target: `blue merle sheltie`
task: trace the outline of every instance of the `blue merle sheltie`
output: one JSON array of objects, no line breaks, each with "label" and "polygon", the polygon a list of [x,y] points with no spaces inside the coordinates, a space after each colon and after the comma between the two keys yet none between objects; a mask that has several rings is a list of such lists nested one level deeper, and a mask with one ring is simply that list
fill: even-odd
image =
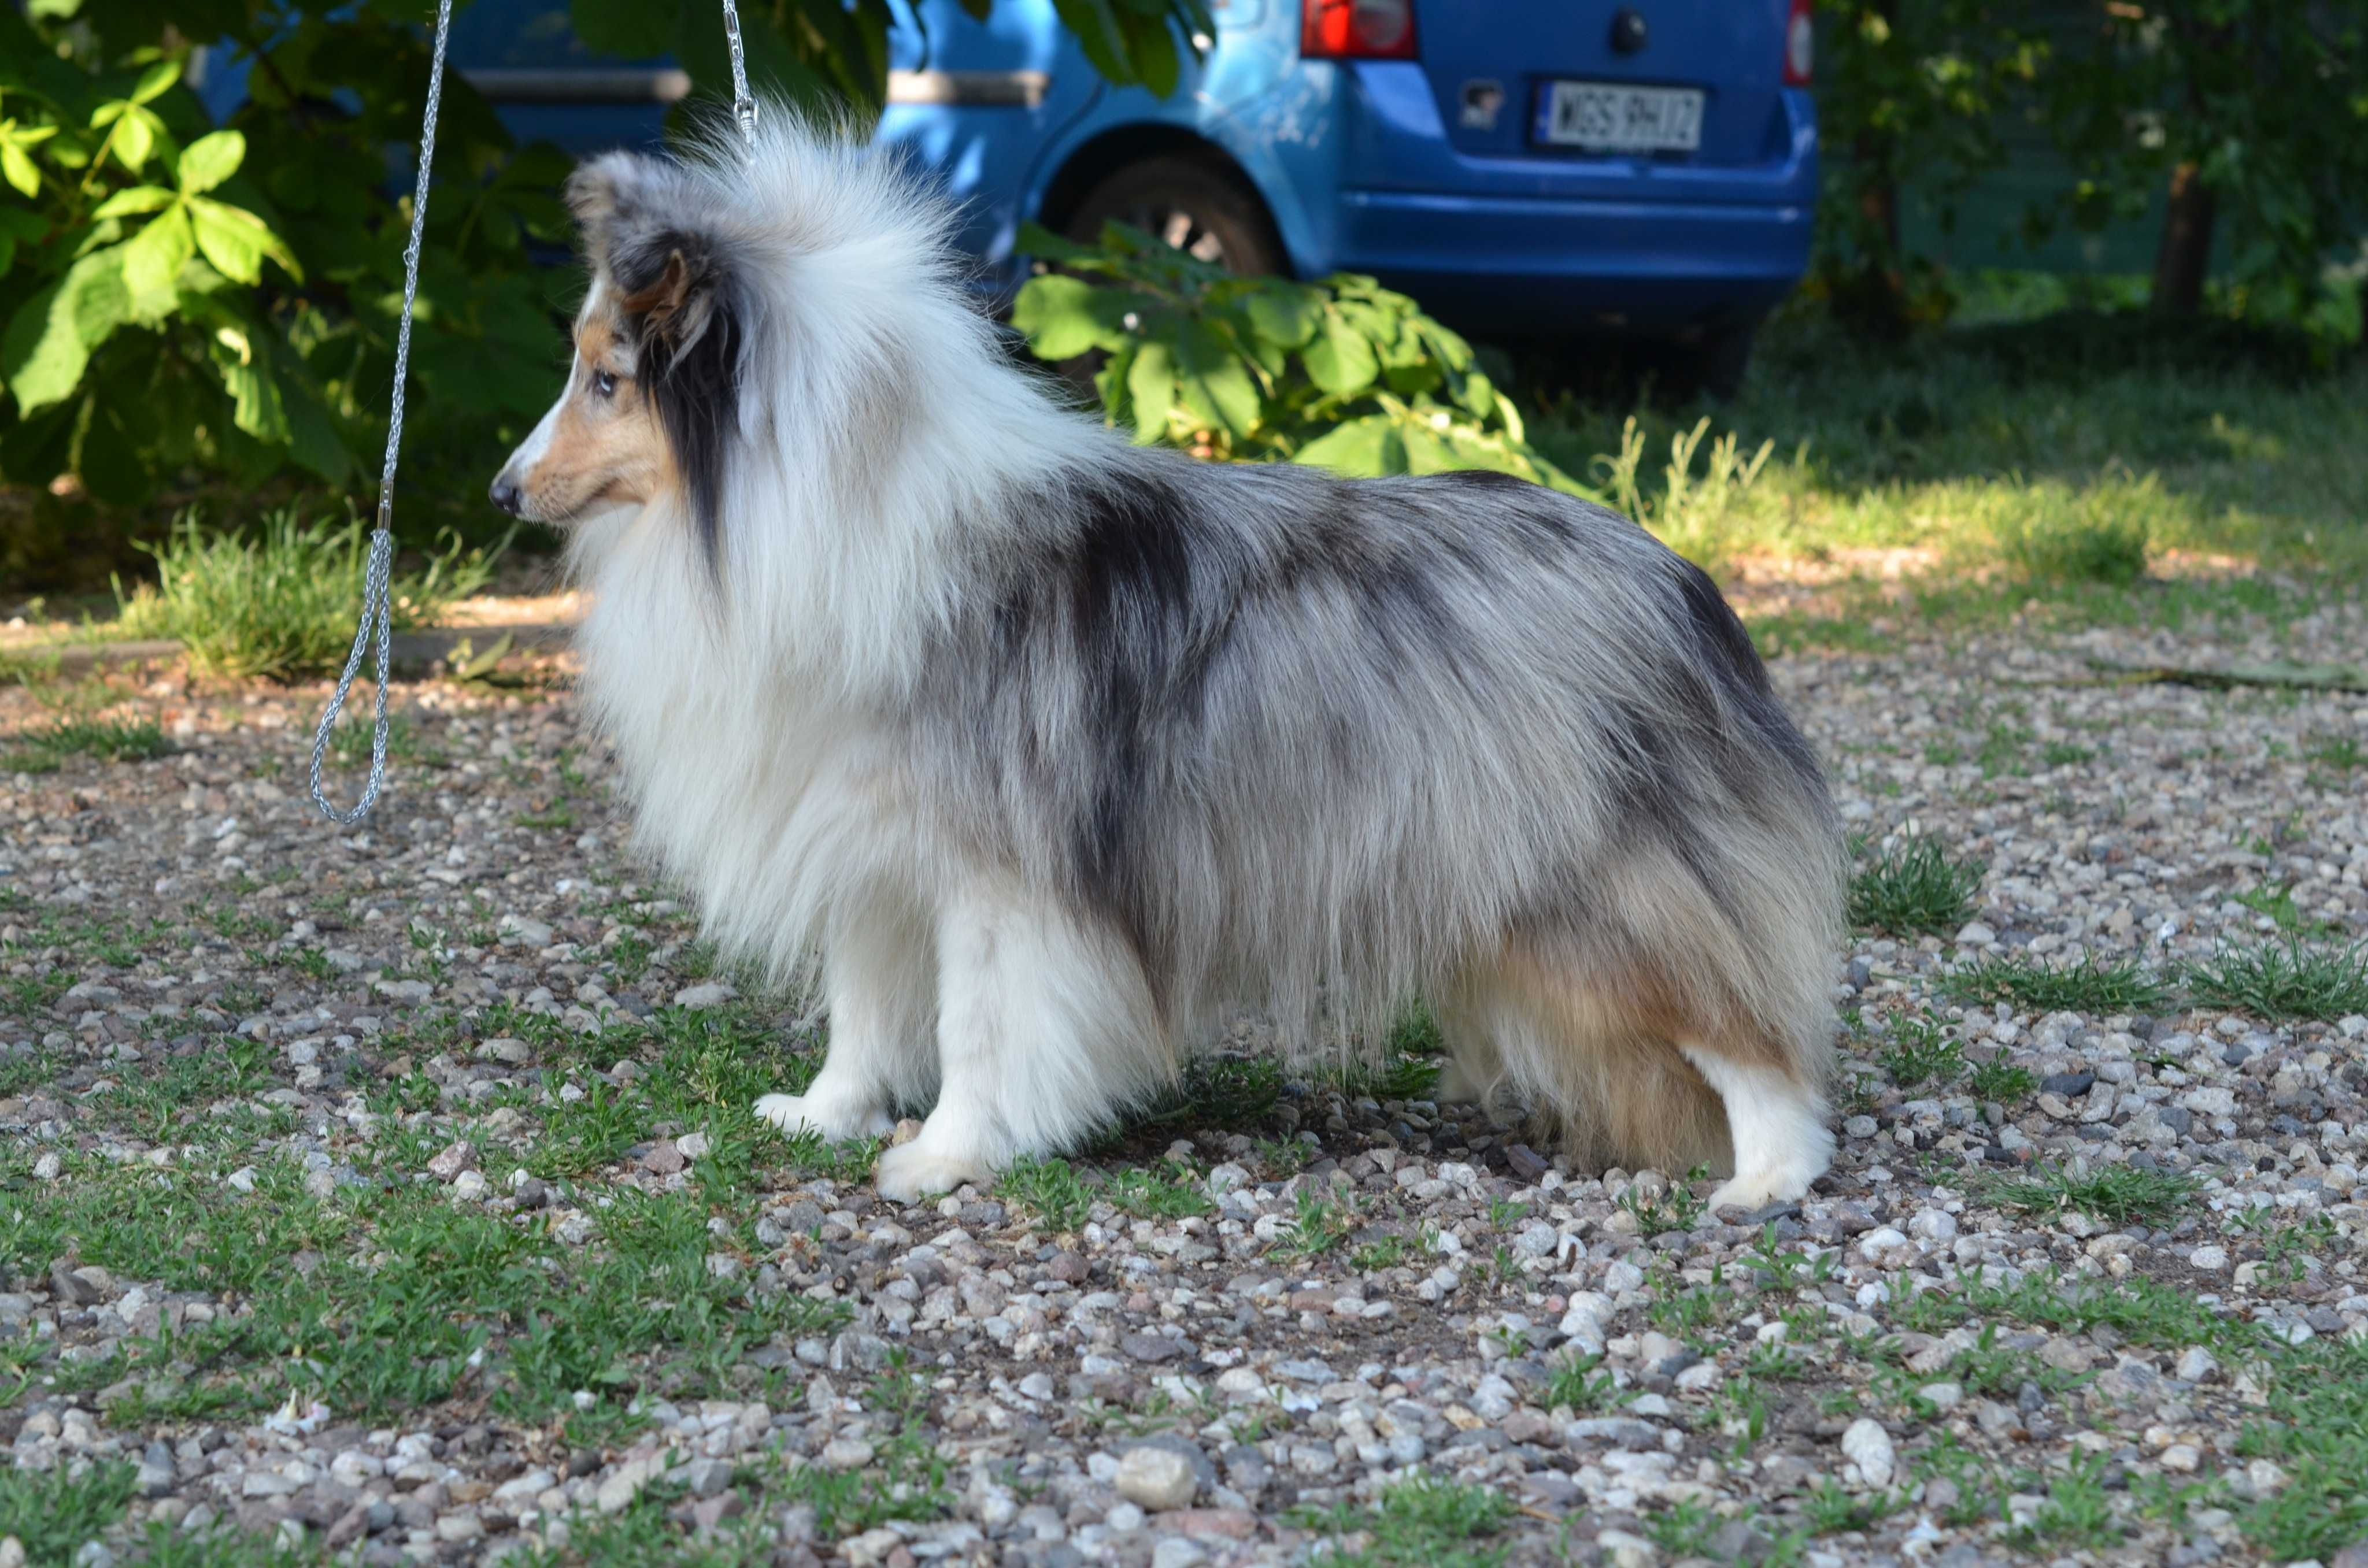
[{"label": "blue merle sheltie", "polygon": [[1519,1100],[1557,1124],[1577,1161],[1731,1171],[1713,1204],[1748,1209],[1801,1196],[1831,1159],[1824,1097],[1845,858],[1818,762],[1778,701],[1747,633],[1709,577],[1622,517],[1538,485],[1479,472],[1355,482],[1292,465],[1217,465],[1137,445],[1070,406],[1059,381],[1015,362],[968,290],[947,203],[890,155],[772,108],[753,157],[734,141],[672,160],[616,153],[587,163],[567,187],[591,272],[564,391],[492,487],[505,511],[563,528],[593,604],[579,635],[585,694],[615,744],[644,843],[698,896],[712,936],[787,980],[816,963],[830,1021],[826,1062],[802,1095],[767,1095],[755,1108],[780,1128],[859,1136],[927,1108],[920,1133],[881,1155],[878,1190],[907,1201],[1076,1142],[1163,1085],[1194,1045],[1252,1013],[1306,1046],[1378,1040],[1412,998],[1432,1007],[1450,1051],[1440,1098]]}]

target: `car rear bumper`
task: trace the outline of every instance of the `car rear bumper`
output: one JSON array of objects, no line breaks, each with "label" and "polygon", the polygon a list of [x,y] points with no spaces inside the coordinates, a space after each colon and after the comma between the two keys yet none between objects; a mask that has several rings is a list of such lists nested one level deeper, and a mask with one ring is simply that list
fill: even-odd
[{"label": "car rear bumper", "polygon": [[1474,331],[1548,333],[1590,331],[1684,332],[1754,322],[1782,301],[1807,269],[1812,227],[1811,206],[1576,201],[1351,189],[1339,192],[1327,269],[1371,273],[1415,297],[1434,312]]},{"label": "car rear bumper", "polygon": [[1304,224],[1284,222],[1285,239],[1303,275],[1345,270],[1372,273],[1412,294],[1435,312],[1478,331],[1545,333],[1610,330],[1667,335],[1755,322],[1793,288],[1808,267],[1818,173],[1816,108],[1805,91],[1782,92],[1751,162],[1715,164],[1634,156],[1586,157],[1507,147],[1484,154],[1461,153],[1445,132],[1428,80],[1412,62],[1361,62],[1329,83],[1340,133],[1328,158],[1301,165],[1333,184],[1328,201],[1305,201]]}]

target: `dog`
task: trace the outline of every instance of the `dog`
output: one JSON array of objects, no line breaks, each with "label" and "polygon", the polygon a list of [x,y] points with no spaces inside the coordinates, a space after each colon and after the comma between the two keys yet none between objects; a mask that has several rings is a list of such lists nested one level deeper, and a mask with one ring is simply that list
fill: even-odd
[{"label": "dog", "polygon": [[1538,485],[1486,472],[1354,482],[1291,464],[1212,464],[1129,443],[1009,355],[950,243],[953,209],[891,155],[772,106],[752,153],[719,139],[676,160],[613,153],[583,165],[566,186],[590,272],[565,390],[493,483],[502,511],[562,528],[593,604],[578,633],[587,708],[612,737],[642,840],[698,896],[711,936],[786,983],[818,972],[830,1023],[826,1061],[803,1094],[764,1096],[759,1117],[836,1139],[888,1132],[899,1109],[934,1105],[917,1134],[878,1157],[879,1193],[908,1201],[1076,1144],[1170,1081],[1185,1051],[1253,1008],[1299,1042],[1377,1040],[1411,998],[1431,1006],[1448,1048],[1441,1099],[1526,1101],[1585,1163],[1732,1170],[1712,1203],[1748,1210],[1802,1196],[1832,1158],[1825,1102],[1845,857],[1818,760],[1777,700],[1748,634],[1710,578],[1617,514]]}]

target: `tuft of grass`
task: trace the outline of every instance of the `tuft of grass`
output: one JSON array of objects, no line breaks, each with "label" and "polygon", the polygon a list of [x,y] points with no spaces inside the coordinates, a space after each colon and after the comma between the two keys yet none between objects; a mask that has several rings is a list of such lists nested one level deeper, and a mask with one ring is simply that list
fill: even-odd
[{"label": "tuft of grass", "polygon": [[66,756],[88,756],[110,762],[151,760],[168,755],[172,749],[157,722],[153,718],[114,719],[75,716],[59,719],[18,734],[18,748],[9,753],[3,767],[15,771],[38,774],[56,771]]},{"label": "tuft of grass", "polygon": [[1969,1085],[1978,1098],[2011,1107],[2026,1100],[2038,1090],[2038,1077],[2029,1070],[1993,1061],[1977,1065],[1969,1077]]},{"label": "tuft of grass", "polygon": [[1954,858],[1930,839],[1918,836],[1866,860],[1852,875],[1849,892],[1849,914],[1853,926],[1898,937],[1924,935],[1952,936],[1973,915],[1972,901],[1987,868],[1982,861]]},{"label": "tuft of grass", "polygon": [[2148,480],[2116,489],[2096,488],[2057,505],[2036,506],[1999,526],[1999,556],[2011,573],[2032,584],[2127,588],[2146,575],[2152,540],[2152,520],[2145,504],[2154,487]]},{"label": "tuft of grass", "polygon": [[2167,1005],[2172,991],[2164,977],[2146,971],[2135,959],[2101,962],[2092,954],[2086,954],[2076,965],[2050,967],[2019,956],[1986,959],[1941,977],[1941,989],[1953,999],[1964,1003],[2006,1002],[2042,1012],[2068,1011],[2100,1013],[2150,1011]]},{"label": "tuft of grass", "polygon": [[2126,1531],[2114,1511],[2102,1477],[2107,1463],[2100,1455],[2075,1449],[2065,1473],[2049,1483],[2047,1498],[2028,1524],[2009,1533],[2009,1541],[2030,1551],[2044,1545],[2062,1551],[2101,1550],[2118,1542]]},{"label": "tuft of grass", "polygon": [[[127,592],[117,585],[122,628],[128,635],[176,639],[185,645],[193,672],[211,677],[292,681],[330,672],[340,666],[353,642],[368,552],[368,530],[358,517],[339,526],[326,517],[304,524],[291,507],[270,513],[254,533],[208,530],[196,510],[184,512],[153,552],[158,563],[159,582]],[[453,601],[476,592],[490,579],[493,552],[465,551],[457,538],[421,570],[393,580],[391,621],[397,630],[433,625]]]},{"label": "tuft of grass", "polygon": [[2267,1411],[2242,1429],[2236,1449],[2242,1458],[2271,1458],[2289,1473],[2288,1485],[2257,1498],[2239,1513],[2238,1527],[2271,1560],[2336,1560],[2344,1549],[2368,1537],[2368,1346],[2355,1340],[2325,1345],[2275,1379],[2268,1391]]},{"label": "tuft of grass", "polygon": [[1303,1190],[1298,1196],[1296,1211],[1285,1238],[1277,1243],[1277,1254],[1298,1258],[1311,1258],[1333,1250],[1346,1241],[1356,1228],[1352,1211],[1340,1207],[1313,1192]]},{"label": "tuft of grass", "polygon": [[132,1466],[121,1462],[91,1465],[76,1475],[61,1467],[45,1472],[15,1467],[0,1469],[0,1538],[14,1538],[24,1547],[24,1560],[34,1563],[66,1562],[87,1541],[120,1521],[138,1488]]},{"label": "tuft of grass", "polygon": [[1565,1407],[1580,1414],[1615,1409],[1635,1396],[1635,1392],[1619,1388],[1611,1372],[1600,1370],[1603,1357],[1578,1354],[1556,1368],[1550,1378],[1544,1401],[1547,1410]]},{"label": "tuft of grass", "polygon": [[1155,1170],[1131,1166],[1111,1177],[1104,1193],[1120,1210],[1139,1219],[1174,1220],[1209,1213],[1215,1208],[1200,1184],[1198,1173],[1181,1161],[1162,1160]]},{"label": "tuft of grass", "polygon": [[[1513,1506],[1500,1490],[1419,1472],[1384,1486],[1371,1507],[1359,1508],[1342,1501],[1325,1510],[1299,1509],[1290,1518],[1299,1528],[1341,1539],[1342,1548],[1322,1559],[1336,1568],[1493,1568],[1504,1559],[1504,1549],[1474,1546],[1475,1540],[1500,1532],[1512,1518]],[[1365,1543],[1352,1551],[1345,1549],[1350,1538]]]},{"label": "tuft of grass", "polygon": [[2039,1167],[2024,1176],[1999,1179],[1987,1184],[1985,1194],[2003,1207],[2033,1213],[2060,1214],[2078,1210],[2119,1223],[2167,1219],[2187,1204],[2200,1186],[2191,1175],[2106,1165],[2080,1173],[2052,1166]]},{"label": "tuft of grass", "polygon": [[2247,949],[2223,949],[2214,959],[2193,964],[2188,981],[2195,1001],[2203,1005],[2246,1011],[2266,1019],[2296,1018],[2328,1021],[2368,1011],[2368,944],[2335,950],[2307,948],[2294,936]]},{"label": "tuft of grass", "polygon": [[1018,1160],[1003,1173],[996,1189],[1001,1196],[1035,1212],[1055,1232],[1076,1232],[1086,1223],[1094,1198],[1067,1161],[1059,1158]]},{"label": "tuft of grass", "polygon": [[1930,1082],[1943,1084],[1952,1081],[1964,1068],[1961,1043],[1947,1037],[1942,1026],[1928,1017],[1903,1017],[1895,1022],[1892,1043],[1875,1058],[1897,1086],[1907,1090]]}]

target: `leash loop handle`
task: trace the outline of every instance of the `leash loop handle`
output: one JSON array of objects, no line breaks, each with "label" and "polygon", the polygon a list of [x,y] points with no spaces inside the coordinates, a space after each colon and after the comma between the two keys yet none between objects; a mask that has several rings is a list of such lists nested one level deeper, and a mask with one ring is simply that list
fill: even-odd
[{"label": "leash loop handle", "polygon": [[[394,487],[404,421],[409,351],[451,11],[451,0],[439,0],[408,239],[404,254],[404,289],[397,337],[390,420],[375,525],[370,536],[360,619],[348,658],[318,724],[311,760],[310,791],[314,803],[331,820],[347,826],[357,825],[375,807],[383,788],[389,725],[387,710],[391,639],[391,579],[393,542],[391,528]],[[375,689],[371,762],[362,796],[351,809],[340,809],[324,794],[322,775],[332,735],[364,657],[375,642]]]}]

